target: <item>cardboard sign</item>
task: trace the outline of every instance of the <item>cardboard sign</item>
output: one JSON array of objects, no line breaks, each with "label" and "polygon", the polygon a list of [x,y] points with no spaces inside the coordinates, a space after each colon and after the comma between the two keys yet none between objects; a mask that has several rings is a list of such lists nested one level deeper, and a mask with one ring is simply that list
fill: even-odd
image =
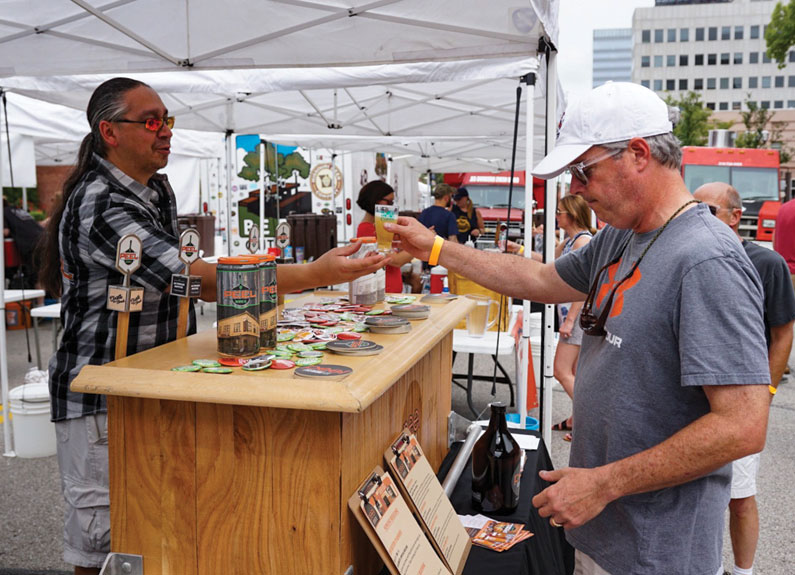
[{"label": "cardboard sign", "polygon": [[286,222],[282,222],[276,227],[275,240],[276,247],[283,248],[290,244],[290,237],[291,229],[290,225]]},{"label": "cardboard sign", "polygon": [[259,229],[257,226],[253,226],[250,228],[248,240],[246,246],[251,253],[254,254],[258,252],[260,246],[259,243]]},{"label": "cardboard sign", "polygon": [[108,290],[107,309],[119,312],[139,312],[142,310],[143,302],[144,289],[139,287],[109,286]]}]

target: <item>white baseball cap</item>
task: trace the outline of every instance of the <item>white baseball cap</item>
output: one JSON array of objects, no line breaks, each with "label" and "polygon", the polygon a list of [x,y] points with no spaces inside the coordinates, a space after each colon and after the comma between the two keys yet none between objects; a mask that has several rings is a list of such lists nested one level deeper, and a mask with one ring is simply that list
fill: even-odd
[{"label": "white baseball cap", "polygon": [[593,146],[627,140],[637,137],[646,137],[673,132],[667,104],[652,91],[638,84],[622,82],[607,82],[593,90],[567,110],[563,119],[555,147],[532,171],[533,175],[542,179],[550,179],[562,173],[574,160]]}]

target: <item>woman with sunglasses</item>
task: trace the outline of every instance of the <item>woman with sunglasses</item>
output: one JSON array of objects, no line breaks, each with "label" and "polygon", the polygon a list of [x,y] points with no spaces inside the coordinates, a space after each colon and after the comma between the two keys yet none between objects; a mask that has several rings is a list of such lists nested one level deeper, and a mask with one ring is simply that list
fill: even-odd
[{"label": "woman with sunglasses", "polygon": [[[376,237],[374,212],[376,205],[390,205],[394,204],[395,194],[394,189],[388,184],[380,180],[374,180],[364,185],[360,190],[357,200],[357,205],[366,212],[357,229],[357,237]],[[391,254],[391,262],[386,267],[386,275],[385,288],[387,293],[403,293],[403,280],[401,270],[402,265],[411,261],[413,257],[409,252],[403,251],[398,253]]]},{"label": "woman with sunglasses", "polygon": [[[579,321],[582,301],[557,305],[559,318],[559,339],[554,360],[554,375],[569,396],[573,398],[576,370],[583,334]],[[556,258],[586,245],[597,231],[591,227],[591,211],[587,204],[579,195],[567,195],[560,199],[556,212],[557,225],[566,233],[566,241],[559,243],[556,249]],[[572,418],[570,417],[553,426],[555,430],[564,431],[572,429]],[[571,441],[571,434],[567,433],[563,438],[567,441]]]}]

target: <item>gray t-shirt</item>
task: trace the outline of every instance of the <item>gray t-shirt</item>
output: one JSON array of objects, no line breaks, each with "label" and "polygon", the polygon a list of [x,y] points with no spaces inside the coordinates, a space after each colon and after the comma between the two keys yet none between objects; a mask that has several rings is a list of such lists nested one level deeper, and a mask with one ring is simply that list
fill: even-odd
[{"label": "gray t-shirt", "polygon": [[[700,204],[675,218],[647,252],[634,276],[624,283],[614,299],[605,337],[584,335],[579,359],[573,415],[576,424],[569,465],[590,468],[619,460],[655,446],[711,410],[702,385],[768,384],[770,379],[764,333],[761,283],[737,236]],[[600,514],[582,527],[566,531],[572,546],[590,555],[601,567],[616,575],[663,573],[714,575],[720,566],[724,515],[729,500],[730,464],[706,476],[675,487],[624,497],[608,505]],[[614,283],[623,278],[657,232],[639,234],[607,227],[584,247],[556,260],[556,269],[564,281],[585,294],[601,267],[616,257],[625,243],[629,242],[620,262],[603,273],[594,312],[598,316]]]}]

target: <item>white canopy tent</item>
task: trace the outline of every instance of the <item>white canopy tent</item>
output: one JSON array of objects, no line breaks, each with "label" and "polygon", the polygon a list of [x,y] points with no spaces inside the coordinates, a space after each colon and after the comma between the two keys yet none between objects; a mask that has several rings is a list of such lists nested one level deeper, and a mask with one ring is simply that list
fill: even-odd
[{"label": "white canopy tent", "polygon": [[[510,168],[516,86],[520,75],[544,71],[534,57],[542,37],[555,44],[557,33],[557,5],[554,1],[458,0],[378,0],[355,8],[337,0],[321,3],[301,0],[225,1],[222,12],[213,0],[122,0],[94,6],[83,0],[44,0],[33,5],[25,0],[6,0],[0,27],[0,88],[11,92],[9,100],[28,112],[27,124],[37,126],[41,144],[61,149],[80,140],[85,133],[84,107],[92,90],[106,77],[124,75],[139,78],[157,90],[178,121],[173,150],[181,155],[203,139],[195,133],[183,133],[181,127],[218,134],[234,132],[273,134],[270,141],[345,149],[371,149],[412,157],[419,171],[505,170]],[[544,80],[537,91],[529,87],[524,100],[516,160],[518,170],[544,154],[541,142],[557,122],[544,122],[549,110],[544,110]],[[55,123],[41,119],[40,109],[17,95],[70,108]],[[525,376],[519,376],[519,403],[523,410]],[[529,100],[537,108],[532,115],[524,114]]]}]

